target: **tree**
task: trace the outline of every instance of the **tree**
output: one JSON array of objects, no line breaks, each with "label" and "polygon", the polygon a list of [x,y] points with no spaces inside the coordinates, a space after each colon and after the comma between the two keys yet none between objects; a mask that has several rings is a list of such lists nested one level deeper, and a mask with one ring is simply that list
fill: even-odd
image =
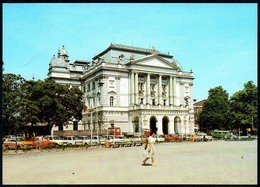
[{"label": "tree", "polygon": [[66,86],[68,85],[63,85],[56,83],[53,80],[47,79],[44,81],[39,82],[39,98],[36,99],[39,101],[39,108],[41,109],[41,113],[39,114],[39,118],[41,122],[46,122],[48,125],[48,129],[49,133],[53,125],[60,126],[69,121],[73,118],[73,119],[80,120],[82,117],[82,111],[83,107],[81,101],[82,103],[82,97],[83,93],[77,88]]},{"label": "tree", "polygon": [[258,110],[258,96],[256,84],[255,86],[252,81],[248,81],[248,82],[244,84],[244,89],[237,92],[232,95],[230,99],[230,111],[232,122],[231,120],[233,128],[237,128],[235,129],[241,128],[243,133],[245,133],[247,128],[251,128],[252,131],[252,124],[257,124],[258,119],[257,114]]},{"label": "tree", "polygon": [[3,82],[2,86],[3,92],[3,108],[2,106],[3,112],[2,116],[3,128],[3,134],[12,134],[17,132],[22,125],[24,125],[23,116],[22,117],[24,107],[25,97],[24,98],[25,91],[23,88],[24,82],[25,84],[25,80],[21,75],[9,74],[3,74]]},{"label": "tree", "polygon": [[46,134],[50,134],[50,129],[55,125],[60,126],[72,119],[80,120],[82,117],[82,111],[83,107],[81,102],[83,93],[77,88],[67,86],[56,83],[53,80],[47,79],[43,81],[41,80],[35,81],[31,80],[27,81],[19,75],[9,74],[4,74],[3,79],[3,113],[2,117],[4,134],[11,134],[22,129],[19,128],[29,124],[34,125],[38,122],[47,123],[48,128]]},{"label": "tree", "polygon": [[201,112],[199,115],[198,119],[200,126],[201,129],[204,130],[225,129],[230,128],[229,123],[230,119],[229,118],[229,96],[227,92],[220,86],[219,87],[213,88],[209,90],[209,95],[206,101],[205,102]]}]

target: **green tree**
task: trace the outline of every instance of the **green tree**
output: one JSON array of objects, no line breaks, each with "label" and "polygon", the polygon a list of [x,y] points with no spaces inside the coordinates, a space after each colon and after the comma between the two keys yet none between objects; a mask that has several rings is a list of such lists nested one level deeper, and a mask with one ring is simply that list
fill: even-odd
[{"label": "green tree", "polygon": [[258,95],[257,88],[252,81],[248,81],[248,82],[244,84],[244,89],[237,92],[232,95],[230,99],[230,112],[232,121],[232,126],[237,129],[240,128],[244,134],[246,133],[246,129],[250,127],[252,131],[252,124],[257,124],[258,120],[257,112],[258,106]]},{"label": "green tree", "polygon": [[82,108],[83,110],[82,101],[82,97],[83,93],[79,89],[74,87],[70,88],[69,86],[56,83],[53,80],[47,79],[44,81],[40,81],[38,87],[37,93],[38,97],[37,100],[39,103],[39,107],[41,111],[39,115],[40,122],[46,122],[48,125],[48,133],[50,133],[50,129],[55,125],[60,127],[73,118],[79,121],[82,117]]},{"label": "green tree", "polygon": [[209,90],[209,95],[206,101],[205,102],[201,112],[199,115],[198,119],[200,126],[201,129],[204,130],[225,129],[230,129],[229,122],[229,96],[227,92],[220,85],[219,87],[213,88]]},{"label": "green tree", "polygon": [[27,81],[19,75],[9,74],[3,74],[3,113],[2,117],[4,134],[11,134],[22,129],[19,128],[28,124],[34,125],[38,122],[47,123],[48,127],[46,134],[50,134],[50,129],[55,125],[60,126],[72,119],[80,120],[82,117],[82,111],[83,107],[81,102],[83,93],[77,88],[67,86],[56,83],[53,80],[47,79],[43,81],[41,80],[36,81],[32,80]]},{"label": "green tree", "polygon": [[13,134],[17,132],[24,123],[22,114],[23,114],[24,105],[25,99],[24,94],[25,96],[25,91],[23,88],[24,82],[25,84],[25,80],[21,75],[9,74],[3,74],[3,82],[2,86],[3,92],[2,91],[3,99],[3,104],[2,109],[3,111],[2,116],[3,130],[3,134]]}]

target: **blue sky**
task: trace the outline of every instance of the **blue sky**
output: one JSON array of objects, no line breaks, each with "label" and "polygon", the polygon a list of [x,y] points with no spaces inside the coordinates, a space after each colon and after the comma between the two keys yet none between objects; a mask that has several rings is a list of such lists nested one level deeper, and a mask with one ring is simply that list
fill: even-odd
[{"label": "blue sky", "polygon": [[109,46],[111,42],[115,43],[147,48],[154,47],[161,52],[173,55],[175,59],[179,61],[185,71],[194,70],[194,97],[199,101],[208,97],[208,89],[221,86],[231,95],[243,88],[243,84],[250,80],[257,84],[257,4],[180,4],[108,4],[95,3],[85,4],[30,4],[3,4],[3,49],[4,73],[20,74],[25,78],[30,80],[34,74],[35,79],[47,79],[48,66],[53,54],[57,55],[57,50],[64,45],[70,57],[70,61],[73,62],[78,59],[89,60]]}]

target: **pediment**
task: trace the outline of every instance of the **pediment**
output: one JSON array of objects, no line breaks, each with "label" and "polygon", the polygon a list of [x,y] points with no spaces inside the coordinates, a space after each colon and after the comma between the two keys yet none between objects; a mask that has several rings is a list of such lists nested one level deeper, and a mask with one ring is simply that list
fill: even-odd
[{"label": "pediment", "polygon": [[107,93],[110,95],[116,95],[118,94],[114,91],[111,91]]},{"label": "pediment", "polygon": [[176,69],[176,66],[175,66],[171,63],[161,57],[157,55],[151,55],[153,56],[149,56],[139,59],[135,60],[129,63],[132,65],[141,65],[154,67],[163,68],[167,68]]}]

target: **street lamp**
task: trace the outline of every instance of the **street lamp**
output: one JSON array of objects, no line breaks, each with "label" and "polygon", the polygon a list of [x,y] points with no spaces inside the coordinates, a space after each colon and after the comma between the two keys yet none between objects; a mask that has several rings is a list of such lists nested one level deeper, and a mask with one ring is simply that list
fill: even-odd
[{"label": "street lamp", "polygon": [[253,112],[251,112],[252,116],[252,132],[253,130]]},{"label": "street lamp", "polygon": [[91,131],[91,147],[92,145],[92,132],[93,134],[92,130],[93,132],[93,127],[92,114],[92,108],[90,109],[91,115],[91,127],[90,125]]},{"label": "street lamp", "polygon": [[185,139],[186,137],[186,127],[187,129],[186,124],[187,120],[185,119],[184,118],[184,122],[185,132]]},{"label": "street lamp", "polygon": [[[92,116],[93,114],[92,109],[93,111],[92,106],[91,104],[90,106],[91,120],[90,128],[91,130],[91,141],[90,142],[92,147],[92,143],[93,129],[93,121]],[[88,96],[88,100],[92,99],[93,97],[92,96]]]}]

